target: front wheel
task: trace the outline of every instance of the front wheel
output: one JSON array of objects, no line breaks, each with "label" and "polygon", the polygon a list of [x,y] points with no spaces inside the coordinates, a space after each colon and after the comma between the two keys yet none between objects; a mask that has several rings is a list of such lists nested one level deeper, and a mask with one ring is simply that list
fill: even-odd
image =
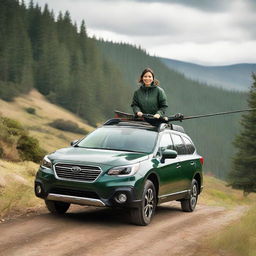
[{"label": "front wheel", "polygon": [[45,201],[46,206],[51,213],[56,215],[60,215],[66,213],[66,212],[69,208],[70,207],[70,203],[56,201],[46,200]]},{"label": "front wheel", "polygon": [[197,180],[193,179],[191,185],[191,189],[190,194],[188,199],[185,199],[181,200],[181,204],[182,210],[186,212],[190,212],[194,211],[194,210],[196,206],[199,192]]},{"label": "front wheel", "polygon": [[130,212],[131,222],[137,225],[145,226],[149,224],[154,214],[156,206],[156,193],[154,184],[149,180],[147,180],[144,187],[141,204],[138,208],[134,208],[130,209]]}]

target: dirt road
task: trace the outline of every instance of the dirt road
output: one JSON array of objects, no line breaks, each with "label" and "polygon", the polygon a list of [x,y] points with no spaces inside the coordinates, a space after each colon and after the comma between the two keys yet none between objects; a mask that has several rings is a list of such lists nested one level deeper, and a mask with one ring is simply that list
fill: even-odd
[{"label": "dirt road", "polygon": [[46,212],[40,215],[20,218],[0,224],[0,256],[41,256],[39,255],[55,256],[63,255],[68,256],[77,256],[81,255],[92,256],[96,256],[101,255],[108,256],[146,256],[188,255],[193,255],[201,239],[238,218],[247,210],[240,206],[230,211],[220,207],[214,207],[202,205],[198,205],[196,209],[193,213],[186,213],[181,211],[179,204],[171,202],[161,205],[157,210],[152,222],[149,226],[143,227],[128,224],[128,217],[124,212],[107,209],[88,207],[73,207],[65,216],[59,217],[54,216]]}]

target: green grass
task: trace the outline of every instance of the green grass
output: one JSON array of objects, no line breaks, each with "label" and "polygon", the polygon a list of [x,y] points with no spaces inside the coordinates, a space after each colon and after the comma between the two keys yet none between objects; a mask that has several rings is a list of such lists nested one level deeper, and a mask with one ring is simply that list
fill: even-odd
[{"label": "green grass", "polygon": [[242,204],[244,205],[248,205],[254,202],[256,198],[256,194],[250,194],[250,196],[246,197],[243,196],[243,192],[239,190],[235,190],[230,187],[227,187],[227,183],[223,181],[215,178],[214,177],[205,175],[204,178],[204,188],[202,194],[200,195],[199,202],[205,204],[215,206],[222,206],[230,209],[231,208]]},{"label": "green grass", "polygon": [[202,242],[202,246],[198,250],[196,256],[213,256],[217,255],[226,256],[256,256],[256,205],[255,203],[246,214],[240,219],[235,222],[230,226],[224,230],[219,232],[212,237],[208,238]]}]

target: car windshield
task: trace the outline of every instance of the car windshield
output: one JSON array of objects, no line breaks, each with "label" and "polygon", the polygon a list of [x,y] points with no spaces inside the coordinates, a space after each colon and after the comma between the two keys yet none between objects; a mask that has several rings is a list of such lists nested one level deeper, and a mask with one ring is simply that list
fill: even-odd
[{"label": "car windshield", "polygon": [[75,146],[81,147],[99,149],[115,150],[137,152],[150,153],[153,151],[157,136],[158,132],[142,129],[131,128],[109,127],[103,127],[96,130],[90,134]]}]

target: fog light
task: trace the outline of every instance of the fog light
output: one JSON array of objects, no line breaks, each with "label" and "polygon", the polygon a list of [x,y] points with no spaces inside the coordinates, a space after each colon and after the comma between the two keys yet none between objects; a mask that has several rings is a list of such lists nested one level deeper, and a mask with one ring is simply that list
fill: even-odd
[{"label": "fog light", "polygon": [[42,192],[42,189],[40,185],[38,185],[40,184],[36,185],[36,192],[39,196]]},{"label": "fog light", "polygon": [[115,198],[118,203],[125,203],[127,201],[127,197],[126,194],[122,193],[121,193],[119,194],[115,197]]}]

